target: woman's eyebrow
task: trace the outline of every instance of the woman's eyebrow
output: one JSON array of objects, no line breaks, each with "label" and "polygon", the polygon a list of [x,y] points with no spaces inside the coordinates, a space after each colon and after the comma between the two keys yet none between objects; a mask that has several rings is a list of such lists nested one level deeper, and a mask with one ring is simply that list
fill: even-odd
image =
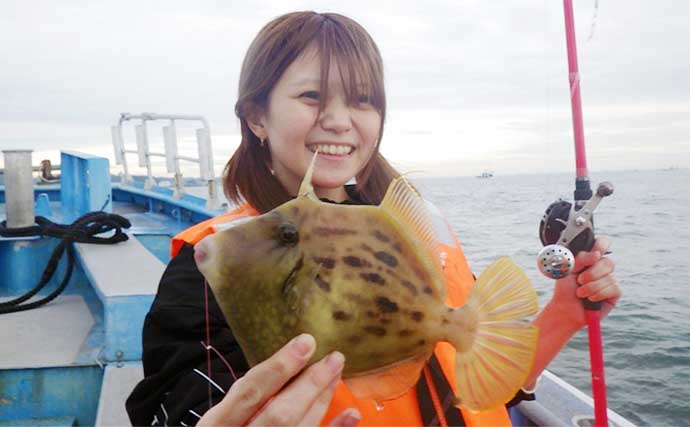
[{"label": "woman's eyebrow", "polygon": [[297,80],[291,83],[290,86],[297,87],[305,86],[310,85],[320,85],[321,80],[320,78],[310,77],[306,77]]},{"label": "woman's eyebrow", "polygon": [[[303,77],[289,83],[289,87],[295,88],[314,87],[320,87],[321,80],[320,77]],[[356,90],[362,90],[367,91],[371,90],[371,85],[367,83],[358,83],[354,86]]]}]

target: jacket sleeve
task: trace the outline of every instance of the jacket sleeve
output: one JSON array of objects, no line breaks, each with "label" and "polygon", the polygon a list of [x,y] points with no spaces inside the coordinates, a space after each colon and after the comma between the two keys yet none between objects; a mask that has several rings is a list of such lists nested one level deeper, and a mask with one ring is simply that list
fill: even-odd
[{"label": "jacket sleeve", "polygon": [[[126,402],[126,408],[133,425],[194,425],[207,409],[220,401],[233,382],[248,370],[246,360],[209,288],[205,293],[205,280],[197,268],[193,258],[194,247],[186,243],[176,257],[171,260],[161,279],[156,297],[144,322],[142,359],[145,378],[133,390]],[[205,348],[208,333],[213,348],[223,355],[224,360],[214,351]],[[208,311],[206,307],[206,294],[208,298]]]}]

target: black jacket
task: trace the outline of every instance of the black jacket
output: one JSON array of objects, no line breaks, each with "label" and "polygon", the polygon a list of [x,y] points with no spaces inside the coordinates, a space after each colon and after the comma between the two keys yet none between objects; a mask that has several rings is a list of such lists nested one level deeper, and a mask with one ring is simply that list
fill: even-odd
[{"label": "black jacket", "polygon": [[215,405],[224,395],[198,372],[207,376],[226,392],[234,381],[232,374],[215,352],[211,351],[211,374],[208,375],[207,352],[204,346],[207,336],[205,295],[208,295],[208,319],[211,344],[230,364],[238,377],[248,370],[246,361],[211,292],[204,293],[205,280],[197,268],[193,258],[194,248],[186,243],[177,255],[169,263],[160,282],[158,292],[144,323],[142,358],[145,378],[137,385],[126,402],[126,408],[133,425],[151,425],[156,420],[161,425],[195,425],[198,419],[209,407],[209,388]]}]

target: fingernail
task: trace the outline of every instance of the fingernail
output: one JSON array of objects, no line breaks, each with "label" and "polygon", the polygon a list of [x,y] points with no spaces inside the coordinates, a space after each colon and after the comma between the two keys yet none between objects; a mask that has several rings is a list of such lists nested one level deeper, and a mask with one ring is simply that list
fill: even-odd
[{"label": "fingernail", "polygon": [[304,357],[311,353],[315,347],[315,340],[311,335],[307,334],[302,334],[293,339],[291,346],[297,356]]},{"label": "fingernail", "polygon": [[361,413],[356,409],[348,409],[342,421],[342,426],[347,427],[353,427],[357,425],[361,419]]},{"label": "fingernail", "polygon": [[332,371],[334,373],[341,371],[344,364],[345,358],[343,354],[337,351],[335,351],[326,357],[325,363]]}]

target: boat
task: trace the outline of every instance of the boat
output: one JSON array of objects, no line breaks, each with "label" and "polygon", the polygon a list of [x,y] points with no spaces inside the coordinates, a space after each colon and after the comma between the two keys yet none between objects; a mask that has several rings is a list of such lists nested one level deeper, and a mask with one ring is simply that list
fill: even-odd
[{"label": "boat", "polygon": [[493,172],[489,171],[484,171],[479,175],[477,175],[477,178],[483,178],[481,179],[492,178],[493,176]]},{"label": "boat", "polygon": [[[21,214],[19,227],[32,227],[40,216],[58,224],[69,224],[88,213],[116,214],[127,219],[132,226],[120,230],[130,238],[113,244],[67,242],[74,254],[73,267],[65,291],[47,304],[28,310],[0,315],[0,425],[102,426],[129,425],[124,402],[136,383],[143,377],[141,338],[143,321],[155,295],[159,279],[169,258],[170,238],[187,227],[227,211],[232,206],[217,194],[218,178],[213,173],[213,160],[208,122],[201,116],[123,113],[111,130],[116,163],[122,167],[122,174],[112,175],[108,158],[72,151],[61,151],[59,176],[51,173],[53,167],[44,163],[37,178],[33,176],[31,153],[25,150],[5,152],[4,183],[0,180],[0,221],[7,221],[8,226],[17,224],[17,209]],[[536,400],[522,402],[509,411],[515,425],[534,426],[593,426],[593,404],[591,398],[552,373],[546,371],[541,379]],[[60,244],[59,238],[32,236],[0,236],[0,302],[11,300],[30,291],[39,282],[52,254]],[[188,121],[201,124],[197,132],[198,157],[178,156],[175,122]],[[148,149],[147,122],[170,121],[164,128],[165,153],[155,153]],[[44,297],[54,290],[69,270],[67,260],[62,260],[54,276],[34,298]],[[150,161],[153,156],[165,157],[167,170],[175,177],[163,179],[154,175]],[[127,154],[136,154],[140,165],[147,168],[146,176],[136,177],[129,174]],[[181,176],[180,160],[199,164],[200,177],[194,179]],[[135,121],[136,151],[124,145],[122,129]],[[633,424],[609,408],[609,418],[612,425],[627,427]]]}]

